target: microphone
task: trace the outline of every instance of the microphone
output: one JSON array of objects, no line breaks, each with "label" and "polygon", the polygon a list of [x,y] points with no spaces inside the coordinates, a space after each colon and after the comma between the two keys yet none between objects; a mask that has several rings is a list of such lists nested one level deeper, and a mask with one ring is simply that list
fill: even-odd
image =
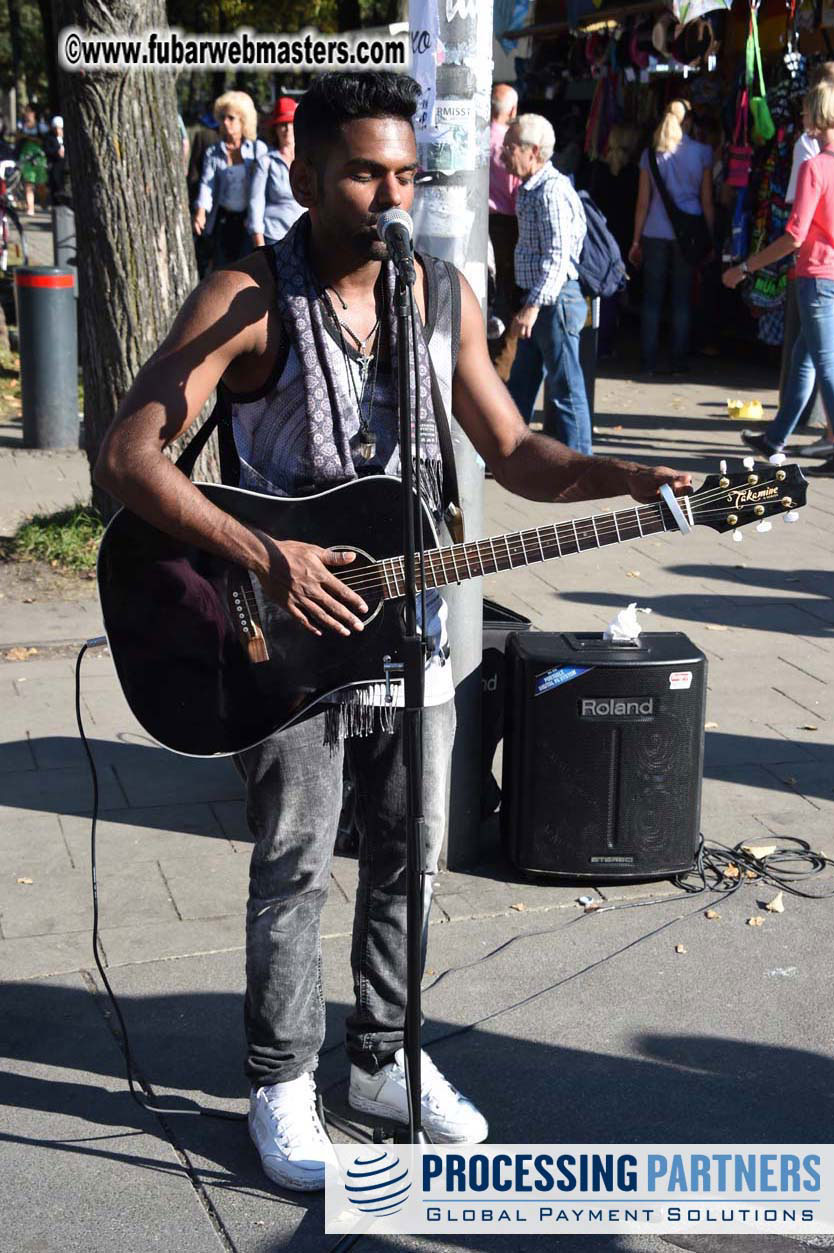
[{"label": "microphone", "polygon": [[386,243],[392,260],[402,281],[408,286],[412,286],[416,279],[413,255],[413,224],[409,214],[399,208],[392,208],[379,215],[376,226],[379,237]]}]

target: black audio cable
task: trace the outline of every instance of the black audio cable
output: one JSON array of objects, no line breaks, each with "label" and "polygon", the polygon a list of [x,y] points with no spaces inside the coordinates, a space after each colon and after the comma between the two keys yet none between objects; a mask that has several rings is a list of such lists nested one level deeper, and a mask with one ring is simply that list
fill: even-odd
[{"label": "black audio cable", "polygon": [[235,1112],[209,1109],[199,1106],[195,1109],[188,1109],[165,1107],[153,1103],[144,1092],[139,1090],[141,1080],[137,1080],[127,1029],[118,1001],[112,989],[100,957],[99,924],[99,908],[97,874],[96,841],[99,800],[98,778],[92,753],[84,730],[81,709],[81,664],[87,649],[107,645],[106,637],[97,637],[84,642],[77,658],[75,672],[75,696],[77,725],[88,761],[92,778],[93,802],[91,825],[91,872],[93,911],[93,925],[92,938],[94,959],[108,996],[118,1020],[125,1061],[127,1082],[131,1096],[142,1109],[155,1114],[200,1116],[227,1121],[245,1121],[248,1115]]}]

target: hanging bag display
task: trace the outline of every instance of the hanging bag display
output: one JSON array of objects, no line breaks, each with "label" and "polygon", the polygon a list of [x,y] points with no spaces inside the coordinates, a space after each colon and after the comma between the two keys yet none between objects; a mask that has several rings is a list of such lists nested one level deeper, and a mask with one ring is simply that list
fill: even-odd
[{"label": "hanging bag display", "polygon": [[749,185],[753,155],[753,149],[748,137],[749,98],[746,86],[742,92],[737,113],[733,141],[728,147],[726,186],[743,189]]},{"label": "hanging bag display", "polygon": [[750,111],[752,119],[752,137],[755,145],[764,145],[775,135],[775,125],[772,119],[767,101],[763,72],[757,20],[757,9],[755,3],[751,5],[751,20],[746,52],[747,62],[747,81],[749,86],[756,73],[758,78],[758,95],[753,95],[751,89],[750,104]]}]

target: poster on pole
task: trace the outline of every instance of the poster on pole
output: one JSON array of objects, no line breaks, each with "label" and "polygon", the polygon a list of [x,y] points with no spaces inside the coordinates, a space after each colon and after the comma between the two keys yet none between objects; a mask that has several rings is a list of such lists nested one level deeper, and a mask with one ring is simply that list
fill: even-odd
[{"label": "poster on pole", "polygon": [[439,22],[437,0],[409,0],[409,23],[412,47],[412,74],[420,86],[421,95],[414,121],[420,162],[424,168],[431,168],[427,162],[425,149],[429,142],[434,122],[437,65],[442,56],[439,34]]}]

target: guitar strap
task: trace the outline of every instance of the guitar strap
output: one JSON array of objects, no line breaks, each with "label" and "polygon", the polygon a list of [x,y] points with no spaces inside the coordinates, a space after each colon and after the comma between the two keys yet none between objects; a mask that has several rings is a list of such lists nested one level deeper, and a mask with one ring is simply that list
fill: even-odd
[{"label": "guitar strap", "polygon": [[[428,357],[431,385],[432,401],[443,468],[443,487],[442,500],[444,520],[454,543],[462,543],[465,537],[463,513],[460,504],[460,498],[450,425],[430,351]],[[456,366],[459,347],[461,312],[460,277],[456,267],[445,261],[450,283],[452,307],[451,311],[452,331],[452,375]]]},{"label": "guitar strap", "polygon": [[[240,465],[232,428],[225,390],[221,384],[217,390],[217,398],[212,412],[183,450],[174,464],[188,477],[192,476],[197,460],[213,433],[217,429],[222,483],[238,485]],[[464,538],[464,521],[461,507],[450,425],[430,352],[427,353],[430,373],[431,393],[443,470],[443,485],[442,498],[443,516],[453,542],[462,543]],[[449,262],[442,262],[448,273],[451,294],[452,354],[452,374],[456,365],[460,338],[461,302],[459,273]],[[266,245],[265,250],[271,258],[272,248]],[[285,337],[285,353],[289,351],[289,344]],[[275,372],[280,375],[280,367]]]}]

